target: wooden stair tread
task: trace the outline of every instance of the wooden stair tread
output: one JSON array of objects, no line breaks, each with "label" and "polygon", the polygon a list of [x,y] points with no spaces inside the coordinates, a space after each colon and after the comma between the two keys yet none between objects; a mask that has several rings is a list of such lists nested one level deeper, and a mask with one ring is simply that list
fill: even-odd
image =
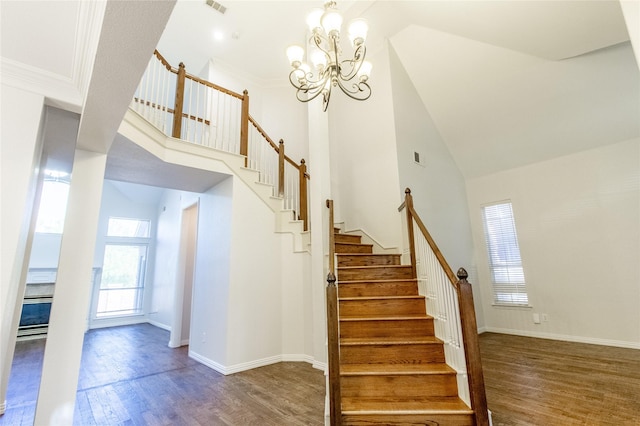
[{"label": "wooden stair tread", "polygon": [[473,412],[459,397],[427,397],[407,399],[381,398],[342,397],[342,414],[396,414],[400,415],[405,414],[472,414]]},{"label": "wooden stair tread", "polygon": [[382,284],[386,283],[407,282],[417,282],[417,279],[413,278],[401,278],[397,279],[371,279],[349,280],[344,280],[337,283],[338,285],[343,284],[371,283],[374,284],[380,283]]},{"label": "wooden stair tread", "polygon": [[372,296],[350,297],[346,297],[338,298],[339,301],[358,301],[379,300],[408,300],[423,299],[426,297],[419,295],[403,295],[397,296],[392,295],[388,296]]},{"label": "wooden stair tread", "polygon": [[[402,256],[399,254],[391,254],[371,253],[335,253],[337,257],[343,256],[348,257],[352,256],[353,257],[398,257]],[[367,244],[357,244],[360,245],[369,245]],[[349,244],[347,243],[340,243],[343,244]]]},{"label": "wooden stair tread", "polygon": [[359,314],[361,315],[355,316],[340,316],[339,321],[377,321],[375,320],[384,321],[393,321],[416,320],[421,320],[430,321],[434,318],[425,314],[416,314],[414,315],[410,314],[398,316],[382,316],[378,314],[368,316]]},{"label": "wooden stair tread", "polygon": [[427,344],[442,344],[441,340],[434,336],[405,337],[391,336],[386,337],[358,337],[340,338],[340,345],[394,345]]},{"label": "wooden stair tread", "polygon": [[[334,244],[339,245],[345,245],[364,246],[368,246],[373,247],[373,244],[360,243],[348,242],[337,242]],[[337,252],[334,254],[342,254],[338,252]],[[369,253],[372,254],[374,253]]]},{"label": "wooden stair tread", "polygon": [[403,363],[381,364],[345,364],[341,365],[340,370],[341,375],[408,375],[406,374],[417,375],[448,374],[456,374],[456,371],[450,367],[445,363]]},{"label": "wooden stair tread", "polygon": [[364,265],[360,266],[339,266],[337,267],[338,271],[341,270],[364,269],[377,269],[384,268],[405,269],[409,269],[412,267],[409,265]]}]

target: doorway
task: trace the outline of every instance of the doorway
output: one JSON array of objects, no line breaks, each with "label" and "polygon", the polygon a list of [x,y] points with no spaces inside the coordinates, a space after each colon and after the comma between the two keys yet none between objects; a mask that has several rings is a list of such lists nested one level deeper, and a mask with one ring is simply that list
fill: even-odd
[{"label": "doorway", "polygon": [[197,202],[183,209],[182,213],[180,245],[179,250],[179,261],[176,276],[176,290],[174,322],[171,333],[169,347],[175,347],[189,345],[191,324],[192,302],[193,289],[196,263],[195,265],[197,246],[197,233],[199,206]]}]

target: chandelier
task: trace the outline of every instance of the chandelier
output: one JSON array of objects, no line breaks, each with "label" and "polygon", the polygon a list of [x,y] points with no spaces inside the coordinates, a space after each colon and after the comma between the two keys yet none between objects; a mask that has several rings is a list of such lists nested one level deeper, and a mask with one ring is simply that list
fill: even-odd
[{"label": "chandelier", "polygon": [[371,87],[367,84],[372,66],[370,62],[364,60],[366,52],[365,41],[368,29],[367,22],[359,18],[351,22],[348,29],[348,34],[353,50],[353,57],[349,59],[341,59],[340,31],[343,19],[337,9],[335,1],[327,1],[323,9],[317,8],[312,10],[306,20],[312,35],[309,41],[311,46],[308,56],[314,69],[303,62],[304,50],[301,46],[290,46],[287,50],[287,55],[293,69],[289,75],[290,82],[297,89],[296,96],[300,102],[309,102],[322,94],[323,102],[323,111],[327,110],[332,88],[337,86],[350,98],[363,101],[369,98],[371,94]]}]

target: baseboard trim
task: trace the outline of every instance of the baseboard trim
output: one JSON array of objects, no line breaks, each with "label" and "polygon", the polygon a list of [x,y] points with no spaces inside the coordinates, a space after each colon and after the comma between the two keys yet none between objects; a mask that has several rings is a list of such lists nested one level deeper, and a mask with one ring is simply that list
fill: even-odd
[{"label": "baseboard trim", "polygon": [[171,327],[163,323],[162,323],[152,320],[148,319],[150,320],[147,320],[148,323],[154,326],[165,330],[171,332]]},{"label": "baseboard trim", "polygon": [[312,364],[312,367],[316,369],[321,370],[326,373],[328,370],[328,366],[326,362],[322,362],[314,360]]},{"label": "baseboard trim", "polygon": [[310,364],[315,368],[322,370],[325,370],[325,364],[316,362],[311,356],[302,354],[284,354],[260,359],[244,363],[237,364],[230,366],[225,366],[219,363],[209,359],[193,351],[189,350],[188,355],[191,358],[203,364],[224,375],[228,375],[248,370],[281,362],[306,362]]},{"label": "baseboard trim", "polygon": [[96,319],[90,321],[89,325],[89,329],[94,329],[114,327],[129,325],[140,324],[149,322],[145,315],[132,315],[130,316],[125,316],[112,318]]},{"label": "baseboard trim", "polygon": [[553,340],[599,345],[633,349],[640,349],[640,343],[606,339],[592,338],[588,337],[567,335],[551,333],[535,332],[511,329],[491,327],[483,327],[483,332],[491,332],[496,333],[538,338]]},{"label": "baseboard trim", "polygon": [[383,246],[380,242],[365,231],[360,228],[359,228],[343,232],[348,233],[359,235],[363,238],[362,242],[365,244],[374,244],[374,253],[387,253],[396,254],[400,253],[399,247],[387,247]]}]

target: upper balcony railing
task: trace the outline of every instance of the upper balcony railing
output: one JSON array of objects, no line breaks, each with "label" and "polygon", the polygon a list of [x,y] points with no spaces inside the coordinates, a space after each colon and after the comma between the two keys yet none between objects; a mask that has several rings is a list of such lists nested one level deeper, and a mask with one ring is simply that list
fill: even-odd
[{"label": "upper balcony railing", "polygon": [[304,231],[308,229],[308,208],[307,185],[309,177],[304,159],[298,164],[285,154],[284,141],[274,142],[249,113],[249,96],[246,90],[241,94],[232,91],[187,73],[182,62],[177,69],[172,67],[159,52],[155,51],[132,100],[131,107],[166,135],[211,148],[244,156],[246,167],[260,172],[258,181],[274,186],[273,195],[284,199],[284,208],[293,211],[296,218],[304,222]]}]

